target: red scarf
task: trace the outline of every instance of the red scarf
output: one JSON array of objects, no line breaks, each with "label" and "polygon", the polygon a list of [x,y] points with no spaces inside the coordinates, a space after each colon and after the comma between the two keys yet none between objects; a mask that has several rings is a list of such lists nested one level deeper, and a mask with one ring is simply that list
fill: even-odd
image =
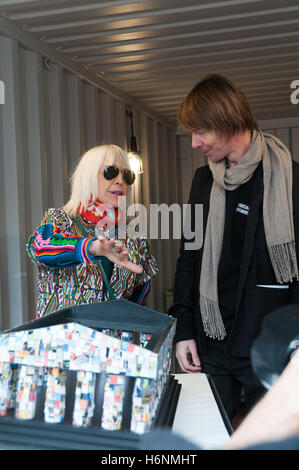
[{"label": "red scarf", "polygon": [[106,206],[98,200],[89,203],[86,209],[80,205],[78,211],[85,220],[90,223],[97,224],[98,227],[103,230],[108,230],[118,225],[119,221],[123,220],[124,214],[116,208],[114,208],[111,206]]}]

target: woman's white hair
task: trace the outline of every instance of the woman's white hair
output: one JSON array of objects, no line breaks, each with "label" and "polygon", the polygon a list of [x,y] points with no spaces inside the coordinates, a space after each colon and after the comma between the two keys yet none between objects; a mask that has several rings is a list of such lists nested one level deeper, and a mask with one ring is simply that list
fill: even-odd
[{"label": "woman's white hair", "polygon": [[115,165],[122,168],[130,168],[129,160],[126,152],[118,146],[110,144],[112,145],[102,145],[91,148],[83,154],[70,180],[71,184],[71,195],[69,200],[63,208],[69,215],[75,215],[80,205],[85,208],[87,207],[89,203],[94,201],[97,199],[98,191],[98,172],[102,167],[110,165]]}]

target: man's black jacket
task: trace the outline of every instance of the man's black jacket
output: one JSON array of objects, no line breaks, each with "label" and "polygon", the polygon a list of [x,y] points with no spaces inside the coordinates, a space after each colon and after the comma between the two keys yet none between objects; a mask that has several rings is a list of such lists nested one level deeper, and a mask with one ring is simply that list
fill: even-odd
[{"label": "man's black jacket", "polygon": [[[248,357],[254,339],[260,332],[263,320],[266,314],[281,306],[291,303],[299,303],[299,282],[295,281],[289,284],[289,288],[281,289],[258,287],[260,285],[279,285],[276,280],[268,252],[265,235],[263,219],[263,171],[261,164],[256,171],[252,191],[252,198],[246,228],[235,311],[234,323],[228,338],[227,346],[234,355]],[[177,265],[174,287],[174,302],[168,313],[177,318],[176,342],[195,338],[200,355],[206,353],[207,339],[203,329],[199,305],[199,284],[202,259],[203,247],[197,250],[184,250],[184,242],[189,240],[183,239]],[[205,234],[209,209],[210,193],[214,179],[208,165],[197,169],[192,183],[189,200],[190,205],[203,204],[203,234]],[[293,209],[297,259],[299,264],[299,164],[293,161]],[[192,211],[191,223],[193,232],[195,228],[194,211]]]}]

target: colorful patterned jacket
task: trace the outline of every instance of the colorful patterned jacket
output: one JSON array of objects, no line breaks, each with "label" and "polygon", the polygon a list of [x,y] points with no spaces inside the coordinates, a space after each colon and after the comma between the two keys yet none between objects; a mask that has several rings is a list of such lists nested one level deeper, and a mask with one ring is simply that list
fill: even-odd
[{"label": "colorful patterned jacket", "polygon": [[[29,239],[27,246],[27,251],[32,260],[38,265],[37,279],[39,294],[37,309],[37,316],[40,317],[69,306],[106,301],[110,299],[109,294],[105,286],[102,274],[97,262],[97,258],[90,255],[89,250],[90,243],[95,240],[95,224],[88,223],[82,216],[77,215],[78,222],[73,219],[62,209],[54,209],[50,208],[45,214],[40,226]],[[135,301],[142,304],[150,289],[150,281],[159,271],[156,261],[146,240],[141,238],[122,240],[129,253],[129,260],[136,264],[143,265],[143,274],[136,274],[112,263],[109,283],[116,299],[131,297],[137,286],[142,286]],[[90,237],[84,237],[81,225]]]}]

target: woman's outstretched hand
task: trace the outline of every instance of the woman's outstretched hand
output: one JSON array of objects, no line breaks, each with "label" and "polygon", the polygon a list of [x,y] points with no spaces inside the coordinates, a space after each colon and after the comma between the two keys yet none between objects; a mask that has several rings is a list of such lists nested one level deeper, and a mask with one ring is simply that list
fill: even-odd
[{"label": "woman's outstretched hand", "polygon": [[128,256],[128,249],[124,246],[122,242],[114,239],[99,238],[95,241],[90,244],[89,251],[92,256],[104,256],[108,258],[112,262],[116,264],[137,274],[141,274],[143,272],[143,268],[129,261]]}]

